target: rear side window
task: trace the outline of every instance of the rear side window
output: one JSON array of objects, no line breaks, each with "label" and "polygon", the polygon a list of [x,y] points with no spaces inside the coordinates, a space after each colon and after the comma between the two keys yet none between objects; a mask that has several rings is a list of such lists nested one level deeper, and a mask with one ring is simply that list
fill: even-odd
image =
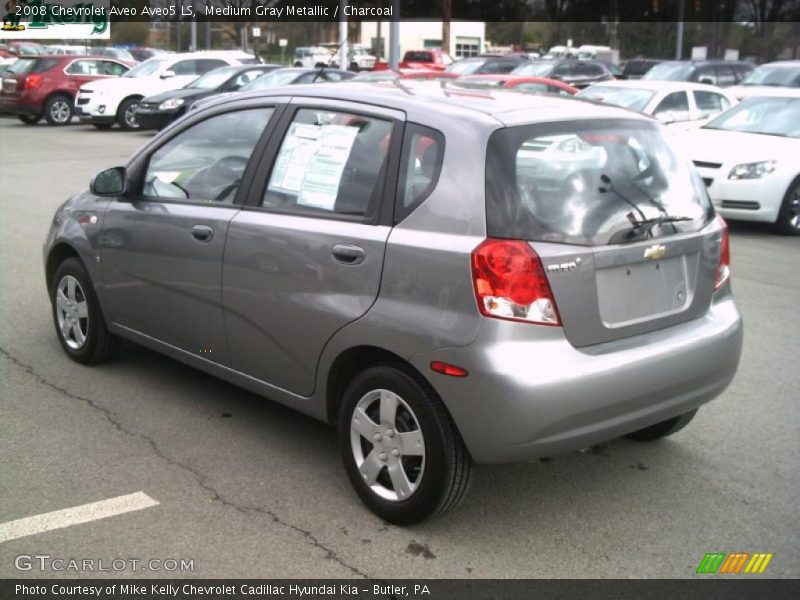
[{"label": "rear side window", "polygon": [[724,111],[731,105],[726,96],[709,91],[693,91],[694,97],[697,107],[699,113],[702,118]]},{"label": "rear side window", "polygon": [[17,60],[5,72],[17,75],[24,75],[44,72],[52,68],[58,64],[59,60],[55,59],[22,58]]},{"label": "rear side window", "polygon": [[406,127],[401,157],[400,176],[395,207],[395,223],[401,222],[429,196],[435,188],[440,174],[443,159],[444,145],[444,136],[438,131],[409,122]]},{"label": "rear side window", "polygon": [[487,150],[486,193],[487,234],[491,237],[588,245],[602,245],[621,242],[620,237],[631,230],[633,222],[667,215],[685,217],[689,220],[652,228],[654,236],[698,230],[714,215],[704,185],[685,160],[679,157],[664,139],[658,126],[649,122],[604,119],[519,126],[500,129],[491,136]]},{"label": "rear side window", "polygon": [[658,105],[654,111],[654,115],[658,115],[664,113],[688,113],[689,109],[688,100],[686,93],[682,91],[668,94]]},{"label": "rear side window", "polygon": [[321,109],[301,109],[296,114],[287,132],[274,163],[262,206],[281,212],[318,216],[339,215],[360,218],[375,214],[383,187],[392,127],[392,121],[367,116]]}]

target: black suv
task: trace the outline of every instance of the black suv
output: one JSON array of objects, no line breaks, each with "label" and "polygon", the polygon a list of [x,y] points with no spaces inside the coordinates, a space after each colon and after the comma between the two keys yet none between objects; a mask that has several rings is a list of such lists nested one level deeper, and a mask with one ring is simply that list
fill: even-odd
[{"label": "black suv", "polygon": [[755,68],[753,64],[737,61],[709,60],[711,61],[666,61],[654,66],[641,79],[652,80],[682,81],[709,84],[724,87],[736,85],[748,76]]},{"label": "black suv", "polygon": [[626,61],[622,70],[622,79],[641,79],[649,70],[664,61],[657,59],[635,58]]},{"label": "black suv", "polygon": [[591,60],[563,59],[561,60],[537,60],[524,63],[512,71],[513,75],[532,77],[542,77],[559,80],[578,88],[582,88],[597,83],[615,79],[607,65],[600,61]]}]

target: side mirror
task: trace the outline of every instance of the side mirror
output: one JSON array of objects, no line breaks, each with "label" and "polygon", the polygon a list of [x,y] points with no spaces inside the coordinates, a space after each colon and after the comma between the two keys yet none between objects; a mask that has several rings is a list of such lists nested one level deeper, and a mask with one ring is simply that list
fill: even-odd
[{"label": "side mirror", "polygon": [[176,74],[175,72],[171,70],[166,70],[168,71],[164,71],[160,76],[160,79],[166,79],[174,77]]},{"label": "side mirror", "polygon": [[125,167],[115,167],[103,171],[97,174],[90,183],[90,192],[97,196],[103,197],[118,196],[124,194],[127,189],[127,181]]}]

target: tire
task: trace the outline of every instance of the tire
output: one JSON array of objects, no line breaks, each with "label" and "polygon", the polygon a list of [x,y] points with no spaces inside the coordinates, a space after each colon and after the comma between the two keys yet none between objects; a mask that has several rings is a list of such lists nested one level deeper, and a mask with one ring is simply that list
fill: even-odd
[{"label": "tire", "polygon": [[[457,430],[443,404],[430,385],[407,372],[400,365],[384,364],[367,369],[356,376],[345,389],[340,410],[338,428],[340,452],[348,478],[364,504],[383,520],[400,525],[410,525],[455,507],[463,497],[468,485],[472,470],[471,458]],[[396,409],[393,417],[380,416],[381,409],[388,410],[393,402]]]},{"label": "tire", "polygon": [[627,435],[626,437],[635,441],[644,442],[654,441],[671,435],[679,431],[688,425],[697,413],[696,409],[673,418],[655,424],[649,427],[639,430]]},{"label": "tire", "polygon": [[72,360],[84,364],[96,364],[110,359],[119,343],[119,339],[109,332],[88,273],[79,259],[71,257],[60,263],[50,283],[50,295],[54,324],[58,338],[65,352]]},{"label": "tire", "polygon": [[138,130],[140,127],[135,117],[135,110],[140,100],[137,98],[126,98],[120,105],[118,109],[116,119],[121,129],[127,131]]},{"label": "tire", "polygon": [[303,67],[303,65],[300,61],[294,63],[294,67]]},{"label": "tire", "polygon": [[72,101],[67,95],[57,94],[49,98],[45,104],[44,109],[44,117],[50,125],[59,126],[67,125],[72,121],[74,114],[74,110]]},{"label": "tire", "polygon": [[93,127],[94,127],[99,130],[109,130],[113,125],[113,123],[92,123]]},{"label": "tire", "polygon": [[783,235],[800,235],[800,176],[790,185],[784,198],[775,224],[775,228],[777,232]]},{"label": "tire", "polygon": [[19,120],[23,123],[27,125],[34,125],[38,123],[42,119],[42,115],[18,115]]}]

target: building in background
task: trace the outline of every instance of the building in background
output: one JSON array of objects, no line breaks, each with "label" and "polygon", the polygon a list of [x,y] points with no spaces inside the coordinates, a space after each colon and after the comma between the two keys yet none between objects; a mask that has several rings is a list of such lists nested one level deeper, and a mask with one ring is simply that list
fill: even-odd
[{"label": "building in background", "polygon": [[[463,58],[477,55],[483,52],[486,44],[485,37],[485,22],[450,22],[450,47],[442,49],[454,58]],[[442,22],[409,22],[400,21],[399,26],[400,48],[400,55],[410,50],[442,48]],[[380,22],[380,37],[378,34],[379,24],[375,22],[360,22],[360,36],[359,43],[370,48],[375,52],[381,46],[380,56],[385,57],[389,56],[389,21]]]}]

